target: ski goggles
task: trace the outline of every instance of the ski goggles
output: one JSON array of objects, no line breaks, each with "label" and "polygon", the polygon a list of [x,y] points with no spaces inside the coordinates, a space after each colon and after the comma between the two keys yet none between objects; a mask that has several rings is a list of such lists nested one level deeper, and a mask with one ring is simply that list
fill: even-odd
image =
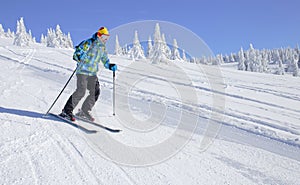
[{"label": "ski goggles", "polygon": [[97,33],[99,34],[97,34],[99,38],[102,42],[105,42],[109,39],[110,35],[102,34]]},{"label": "ski goggles", "polygon": [[97,32],[97,36],[100,37],[104,37],[102,36],[106,37],[109,37],[111,35],[107,34],[102,34],[99,32]]},{"label": "ski goggles", "polygon": [[109,39],[110,35],[104,35],[104,34],[100,36],[101,39],[105,41],[107,41]]}]

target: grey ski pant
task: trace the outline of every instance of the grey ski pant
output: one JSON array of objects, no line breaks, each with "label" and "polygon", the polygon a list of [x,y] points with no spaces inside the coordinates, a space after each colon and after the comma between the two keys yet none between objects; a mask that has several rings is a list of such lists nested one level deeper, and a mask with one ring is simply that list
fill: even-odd
[{"label": "grey ski pant", "polygon": [[92,109],[100,94],[100,90],[99,83],[97,76],[90,76],[81,74],[77,74],[77,87],[75,92],[71,95],[66,104],[64,108],[64,111],[68,113],[72,112],[79,102],[84,96],[86,92],[86,88],[87,89],[89,90],[89,94],[83,103],[81,109],[84,111],[89,111]]}]

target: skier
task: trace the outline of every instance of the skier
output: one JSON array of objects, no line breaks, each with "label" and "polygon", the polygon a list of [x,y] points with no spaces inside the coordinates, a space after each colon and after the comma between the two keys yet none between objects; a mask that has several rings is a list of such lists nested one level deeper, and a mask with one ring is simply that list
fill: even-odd
[{"label": "skier", "polygon": [[100,90],[99,83],[97,76],[98,69],[98,65],[101,61],[103,63],[104,67],[110,70],[115,71],[117,70],[117,64],[111,64],[107,54],[106,47],[105,45],[110,36],[107,27],[101,27],[92,37],[82,42],[77,46],[73,56],[73,60],[77,61],[78,69],[76,72],[77,80],[77,87],[75,91],[69,98],[64,107],[60,116],[64,117],[72,121],[75,121],[75,118],[73,114],[73,110],[84,96],[87,88],[89,90],[89,94],[83,103],[81,108],[76,115],[85,118],[94,122],[94,118],[90,112],[95,104],[100,94]]}]

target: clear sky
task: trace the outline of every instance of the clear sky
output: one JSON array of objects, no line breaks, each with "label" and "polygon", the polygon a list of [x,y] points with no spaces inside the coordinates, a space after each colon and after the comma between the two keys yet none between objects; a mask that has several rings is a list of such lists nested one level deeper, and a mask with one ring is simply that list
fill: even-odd
[{"label": "clear sky", "polygon": [[31,29],[33,35],[38,41],[42,33],[46,34],[48,28],[54,28],[58,23],[64,33],[70,32],[75,46],[82,40],[87,38],[101,26],[105,26],[111,29],[121,25],[135,21],[146,20],[154,20],[169,21],[187,28],[202,38],[215,54],[221,53],[228,54],[232,52],[236,52],[242,47],[247,50],[251,42],[255,48],[261,49],[265,48],[270,49],[284,47],[296,47],[300,42],[300,0],[180,0],[149,0],[145,1],[141,0],[83,0],[85,1],[75,0],[70,1],[62,0],[2,0],[0,3],[0,22],[6,31],[8,27],[15,32],[17,20],[23,16],[27,29]]}]

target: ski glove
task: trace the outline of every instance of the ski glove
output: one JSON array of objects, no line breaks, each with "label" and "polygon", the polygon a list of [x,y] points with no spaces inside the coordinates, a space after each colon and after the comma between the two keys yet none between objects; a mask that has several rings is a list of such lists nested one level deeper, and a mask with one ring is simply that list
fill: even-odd
[{"label": "ski glove", "polygon": [[104,65],[104,67],[110,70],[115,72],[117,69],[117,65],[115,64],[111,64],[108,59],[107,61]]}]

